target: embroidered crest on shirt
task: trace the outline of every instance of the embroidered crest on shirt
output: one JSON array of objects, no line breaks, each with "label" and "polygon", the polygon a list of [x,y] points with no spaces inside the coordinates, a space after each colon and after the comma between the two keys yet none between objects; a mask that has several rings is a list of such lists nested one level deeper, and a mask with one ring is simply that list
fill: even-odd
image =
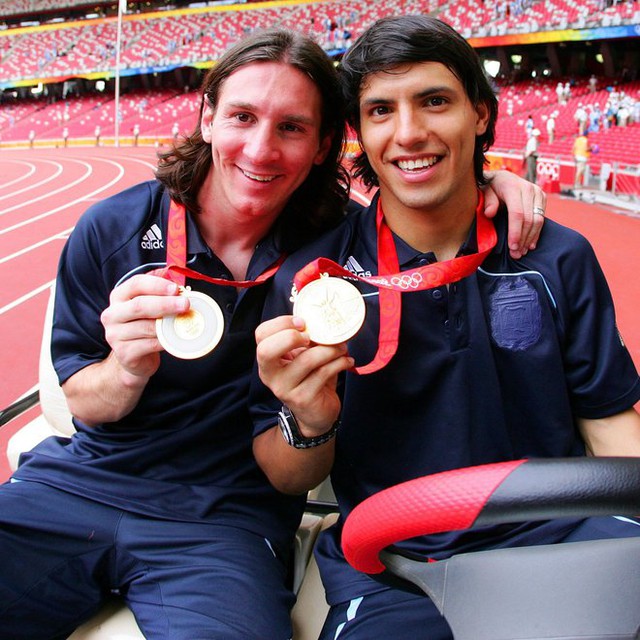
[{"label": "embroidered crest on shirt", "polygon": [[499,278],[489,297],[489,310],[492,336],[497,345],[503,348],[516,351],[525,350],[537,343],[541,334],[542,319],[538,293],[534,287],[523,277],[515,277]]}]

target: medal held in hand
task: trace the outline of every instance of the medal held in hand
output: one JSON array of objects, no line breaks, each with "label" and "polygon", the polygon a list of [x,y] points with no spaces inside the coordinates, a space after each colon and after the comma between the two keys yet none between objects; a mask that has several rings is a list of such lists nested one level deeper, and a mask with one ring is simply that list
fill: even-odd
[{"label": "medal held in hand", "polygon": [[202,357],[214,349],[222,338],[224,327],[224,317],[218,304],[210,297],[200,292],[192,291],[187,287],[183,287],[180,295],[186,296],[190,303],[190,309],[183,313],[165,316],[156,320],[156,330],[159,342],[167,352],[179,358],[186,359],[194,359]]},{"label": "medal held in hand", "polygon": [[[477,253],[463,254],[442,262],[431,263],[416,269],[401,272],[397,253],[392,233],[385,221],[380,199],[377,205],[376,220],[378,259],[378,276],[360,276],[352,273],[331,260],[321,257],[309,263],[295,274],[293,294],[294,314],[302,316],[308,322],[306,312],[313,322],[317,320],[312,313],[306,311],[306,305],[317,311],[325,303],[329,310],[324,315],[328,320],[333,309],[339,309],[340,313],[335,313],[334,320],[347,316],[347,312],[337,305],[338,295],[331,290],[312,295],[312,304],[305,305],[297,312],[295,304],[299,299],[304,299],[306,290],[322,280],[332,282],[337,281],[356,289],[339,277],[344,277],[364,282],[379,288],[379,309],[380,317],[378,351],[371,362],[354,368],[354,373],[369,374],[380,370],[392,359],[398,349],[401,315],[401,294],[412,291],[422,291],[456,282],[472,274],[480,265],[496,244],[497,236],[494,226],[484,215],[484,195],[479,190],[476,217]],[[333,344],[349,339],[345,336],[335,342],[321,341],[327,339],[321,332],[316,340],[311,333],[311,327],[307,327],[312,340],[321,344]],[[351,300],[345,291],[344,299]],[[360,328],[359,324],[349,338]],[[357,292],[361,302],[363,296]],[[364,319],[364,313],[360,325]]]},{"label": "medal held in hand", "polygon": [[351,283],[341,278],[331,277],[325,274],[319,278],[310,282],[294,295],[293,314],[301,317],[305,320],[306,328],[310,338],[314,343],[324,345],[332,345],[347,341],[357,333],[363,324],[366,310],[364,300],[358,289]]},{"label": "medal held in hand", "polygon": [[187,277],[221,286],[230,286],[242,288],[250,288],[264,283],[275,274],[284,259],[284,254],[254,280],[236,281],[210,277],[186,267],[187,242],[186,237],[186,208],[172,200],[169,207],[167,237],[167,266],[154,273],[171,280],[180,286],[180,294],[189,297],[190,307],[186,313],[165,316],[156,320],[156,332],[160,343],[167,352],[176,357],[184,359],[195,359],[206,355],[216,347],[222,338],[224,331],[224,316],[217,302],[204,293],[193,291],[184,283]]}]

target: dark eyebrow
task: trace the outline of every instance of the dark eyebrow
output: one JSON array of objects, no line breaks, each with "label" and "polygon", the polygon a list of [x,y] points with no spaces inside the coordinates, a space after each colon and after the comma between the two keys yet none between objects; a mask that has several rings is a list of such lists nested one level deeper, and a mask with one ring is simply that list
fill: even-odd
[{"label": "dark eyebrow", "polygon": [[416,98],[424,98],[445,93],[450,93],[452,90],[451,86],[445,85],[440,86],[430,87],[415,95]]},{"label": "dark eyebrow", "polygon": [[[299,114],[284,114],[283,121],[313,126],[315,123],[311,117]],[[239,101],[226,103],[231,107],[235,109],[240,109],[250,111],[254,111],[256,106],[251,103]]]},{"label": "dark eyebrow", "polygon": [[[447,85],[442,85],[440,86],[435,86],[429,87],[419,92],[412,97],[419,100],[430,97],[434,95],[440,95],[444,93],[452,93],[452,88]],[[389,105],[393,103],[394,99],[370,97],[362,101],[361,106]]]}]

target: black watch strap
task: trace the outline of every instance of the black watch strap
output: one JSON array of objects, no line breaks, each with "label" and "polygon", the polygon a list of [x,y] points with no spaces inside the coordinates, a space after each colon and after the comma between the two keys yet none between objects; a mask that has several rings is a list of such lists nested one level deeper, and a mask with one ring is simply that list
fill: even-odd
[{"label": "black watch strap", "polygon": [[278,413],[278,421],[279,427],[286,442],[291,446],[298,449],[303,449],[312,448],[326,443],[335,437],[340,421],[336,421],[326,433],[309,438],[302,435],[294,415],[286,405],[283,405],[281,409]]}]

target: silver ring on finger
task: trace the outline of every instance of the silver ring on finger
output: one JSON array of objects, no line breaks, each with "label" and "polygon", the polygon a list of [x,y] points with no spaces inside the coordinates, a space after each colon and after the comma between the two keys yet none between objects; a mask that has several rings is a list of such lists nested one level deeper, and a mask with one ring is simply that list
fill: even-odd
[{"label": "silver ring on finger", "polygon": [[539,215],[543,217],[545,216],[545,211],[543,208],[539,207],[534,207],[533,210],[533,215]]}]

